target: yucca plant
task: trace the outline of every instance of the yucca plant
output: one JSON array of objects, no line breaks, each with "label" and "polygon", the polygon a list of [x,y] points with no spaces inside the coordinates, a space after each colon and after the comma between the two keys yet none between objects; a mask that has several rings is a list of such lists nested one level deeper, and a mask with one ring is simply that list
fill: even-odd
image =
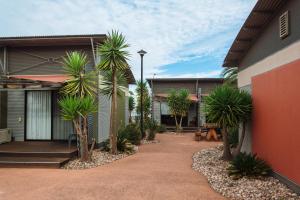
[{"label": "yucca plant", "polygon": [[[88,149],[88,132],[87,128],[88,124],[87,120],[88,114],[92,113],[97,112],[97,107],[92,97],[88,96],[82,97],[82,98],[74,96],[67,96],[59,100],[59,105],[61,109],[61,113],[64,120],[72,121],[74,125],[76,132],[77,136],[79,137],[80,143],[80,152],[81,160],[84,161],[89,161],[91,157],[91,153],[93,149],[93,145],[90,152]],[[94,141],[93,144],[94,146]]]},{"label": "yucca plant", "polygon": [[239,90],[231,87],[227,85],[223,85],[216,88],[212,91],[210,95],[205,98],[205,111],[207,115],[208,120],[219,125],[222,129],[223,141],[224,148],[223,155],[223,160],[231,160],[232,158],[228,137],[228,129],[230,128],[237,127],[241,120],[241,116],[245,115],[245,106],[241,97]]},{"label": "yucca plant", "polygon": [[82,97],[87,95],[91,96],[95,96],[97,90],[96,85],[96,73],[93,71],[87,72],[86,65],[87,67],[89,60],[88,62],[87,56],[86,54],[75,51],[73,52],[68,52],[66,57],[63,58],[63,64],[64,62],[63,68],[65,72],[69,77],[69,78],[66,82],[65,86],[61,89],[61,92],[66,95],[73,95]]},{"label": "yucca plant", "polygon": [[271,170],[270,166],[263,160],[257,157],[256,154],[252,155],[252,154],[243,153],[239,153],[230,163],[230,165],[227,169],[229,177],[230,176],[234,179],[238,179],[244,176],[252,177],[261,176],[266,176],[270,174]]},{"label": "yucca plant", "polygon": [[113,31],[109,33],[104,43],[98,46],[97,49],[98,54],[101,56],[101,62],[97,65],[97,69],[101,71],[111,71],[112,77],[111,83],[112,83],[111,99],[112,105],[111,103],[110,133],[110,137],[111,153],[116,155],[117,151],[117,90],[118,86],[117,79],[117,72],[124,72],[129,69],[128,60],[130,55],[128,51],[129,43],[128,45],[123,35],[117,31]]},{"label": "yucca plant", "polygon": [[[111,97],[113,93],[112,94],[113,89],[112,91],[113,84],[112,83],[113,75],[111,70],[107,70],[109,71],[105,71],[103,76],[103,80],[101,80],[100,85],[102,86],[100,92],[105,95]],[[117,82],[117,96],[122,96],[122,93],[126,92],[127,90],[126,86],[127,82],[126,75],[122,72],[118,71],[116,72]]]},{"label": "yucca plant", "polygon": [[228,84],[236,87],[237,86],[237,82],[238,68],[236,67],[226,67],[226,69],[225,67],[221,73],[221,76],[224,77],[225,81],[225,83],[227,83]]}]

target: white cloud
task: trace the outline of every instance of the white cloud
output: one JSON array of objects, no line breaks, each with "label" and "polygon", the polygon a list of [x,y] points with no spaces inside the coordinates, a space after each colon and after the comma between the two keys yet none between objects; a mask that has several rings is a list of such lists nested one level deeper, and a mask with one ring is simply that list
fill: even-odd
[{"label": "white cloud", "polygon": [[219,77],[222,70],[214,70],[212,71],[205,72],[193,73],[184,73],[176,75],[174,75],[164,74],[155,76],[155,78],[171,78],[169,77],[174,78],[206,78]]},{"label": "white cloud", "polygon": [[[94,33],[105,33],[112,29],[117,29],[125,34],[129,43],[131,44],[130,51],[132,55],[130,63],[134,73],[139,78],[140,68],[140,60],[139,56],[136,52],[142,48],[148,52],[145,58],[145,77],[152,77],[153,73],[163,73],[161,66],[209,54],[219,57],[225,53],[228,46],[236,33],[238,27],[243,21],[256,1],[257,0],[178,0],[174,1],[168,0],[155,0],[151,1],[143,0],[91,0],[87,1],[77,0],[46,0],[42,1],[28,0],[12,0],[8,1],[0,0],[0,22],[5,29],[1,31],[6,35],[28,35],[71,34]],[[186,74],[183,76],[209,76],[218,72],[200,73],[198,74]],[[234,31],[231,27],[235,27]]]}]

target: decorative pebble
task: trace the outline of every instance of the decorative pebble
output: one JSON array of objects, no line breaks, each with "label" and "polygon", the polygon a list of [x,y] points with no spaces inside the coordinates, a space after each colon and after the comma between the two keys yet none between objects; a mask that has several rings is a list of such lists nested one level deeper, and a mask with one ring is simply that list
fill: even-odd
[{"label": "decorative pebble", "polygon": [[250,178],[244,177],[238,180],[234,180],[228,176],[226,168],[229,166],[229,163],[224,161],[220,159],[222,155],[222,149],[223,149],[222,145],[214,148],[206,149],[199,151],[193,155],[193,169],[201,173],[206,176],[212,188],[224,196],[230,199],[235,200],[258,200],[256,199],[265,200],[300,200],[300,196],[295,193],[289,189],[283,184],[276,179],[272,177],[266,177]]}]

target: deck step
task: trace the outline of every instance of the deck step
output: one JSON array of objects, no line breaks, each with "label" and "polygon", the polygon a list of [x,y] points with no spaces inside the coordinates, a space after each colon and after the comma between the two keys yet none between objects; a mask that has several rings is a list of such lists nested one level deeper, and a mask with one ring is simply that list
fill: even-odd
[{"label": "deck step", "polygon": [[0,157],[0,167],[3,168],[27,168],[25,167],[32,168],[59,168],[63,165],[70,160],[70,158],[48,157],[49,158],[45,157]]},{"label": "deck step", "polygon": [[71,158],[77,156],[77,150],[73,150],[68,152],[52,152],[32,151],[28,152],[24,151],[1,151],[0,149],[0,158],[3,157],[35,157],[52,158],[57,158],[55,157],[64,158]]}]

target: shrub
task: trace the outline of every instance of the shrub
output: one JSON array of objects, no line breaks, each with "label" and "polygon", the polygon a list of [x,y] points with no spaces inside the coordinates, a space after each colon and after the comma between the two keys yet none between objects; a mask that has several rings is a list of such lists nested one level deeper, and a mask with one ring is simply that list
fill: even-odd
[{"label": "shrub", "polygon": [[147,136],[147,140],[154,140],[155,138],[156,133],[158,128],[157,122],[154,120],[148,120],[146,124],[146,129],[150,130],[149,131]]},{"label": "shrub", "polygon": [[134,124],[130,124],[128,125],[124,128],[120,129],[118,135],[124,135],[125,138],[131,143],[135,145],[139,145],[140,143],[141,137],[141,133],[138,126]]},{"label": "shrub", "polygon": [[244,176],[252,177],[261,176],[268,176],[271,171],[271,169],[267,163],[263,160],[257,157],[256,154],[252,155],[252,154],[243,153],[239,153],[230,163],[230,165],[227,169],[229,177],[230,176],[234,178],[232,179],[238,179]]},{"label": "shrub", "polygon": [[229,143],[231,148],[236,148],[239,142],[239,131],[237,127],[235,128],[231,128],[229,129],[229,133],[228,137]]},{"label": "shrub", "polygon": [[163,133],[167,131],[165,130],[167,130],[165,125],[163,124],[159,125],[158,126],[157,130],[159,133]]},{"label": "shrub", "polygon": [[[134,150],[134,146],[127,140],[129,139],[126,139],[126,135],[125,134],[121,132],[122,133],[118,133],[117,140],[117,150],[120,152],[130,153]],[[108,138],[105,142],[104,140],[103,150],[109,152],[110,150],[110,141]]]}]

